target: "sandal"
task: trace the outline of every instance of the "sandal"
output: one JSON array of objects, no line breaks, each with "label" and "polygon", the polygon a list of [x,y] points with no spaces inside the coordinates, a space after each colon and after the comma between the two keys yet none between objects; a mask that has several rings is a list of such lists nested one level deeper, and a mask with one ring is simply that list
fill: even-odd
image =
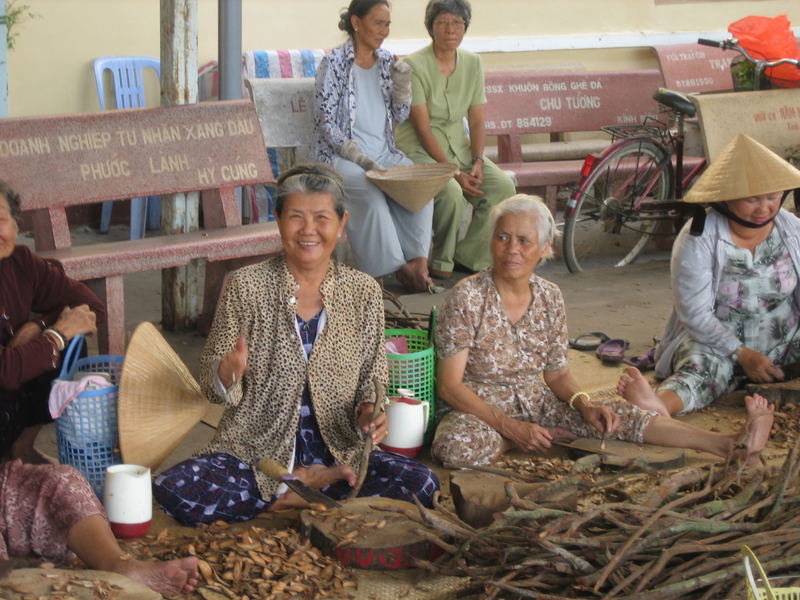
[{"label": "sandal", "polygon": [[614,338],[606,341],[599,345],[596,350],[596,354],[602,361],[616,363],[624,360],[624,351],[629,347],[629,341],[621,338]]},{"label": "sandal", "polygon": [[623,359],[624,362],[639,369],[641,371],[647,371],[655,369],[655,360],[654,358],[655,348],[651,348],[645,353],[641,355],[635,356],[629,359]]},{"label": "sandal", "polygon": [[596,350],[602,343],[606,342],[610,339],[609,336],[601,332],[591,332],[589,333],[583,334],[569,341],[569,345],[576,350],[585,351],[589,351]]}]

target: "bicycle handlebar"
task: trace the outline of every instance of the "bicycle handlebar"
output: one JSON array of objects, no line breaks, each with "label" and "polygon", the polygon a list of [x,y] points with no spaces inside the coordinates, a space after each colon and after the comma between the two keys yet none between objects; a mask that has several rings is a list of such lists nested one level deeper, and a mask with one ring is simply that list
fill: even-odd
[{"label": "bicycle handlebar", "polygon": [[715,47],[722,47],[723,42],[721,42],[714,40],[702,38],[699,38],[697,41],[698,44]]},{"label": "bicycle handlebar", "polygon": [[736,38],[731,37],[727,39],[719,41],[702,38],[699,38],[697,42],[698,44],[720,48],[724,50],[733,50],[739,53],[747,60],[763,69],[778,66],[784,64],[791,64],[800,69],[800,63],[797,59],[783,58],[773,61],[769,61],[762,59],[758,59],[751,56],[746,49],[740,46]]}]

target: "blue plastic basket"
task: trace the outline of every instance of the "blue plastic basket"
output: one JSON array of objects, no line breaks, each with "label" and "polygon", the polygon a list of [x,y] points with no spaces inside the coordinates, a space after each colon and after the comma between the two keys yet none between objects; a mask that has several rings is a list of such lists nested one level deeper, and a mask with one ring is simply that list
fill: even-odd
[{"label": "blue plastic basket", "polygon": [[63,361],[59,379],[71,381],[76,373],[108,372],[114,385],[98,389],[84,390],[70,403],[60,417],[55,420],[59,461],[63,464],[71,465],[82,473],[98,496],[102,499],[105,477],[105,471],[108,466],[121,463],[117,420],[119,379],[124,356],[104,355],[85,358],[78,358],[84,342],[82,334],[72,338]]}]

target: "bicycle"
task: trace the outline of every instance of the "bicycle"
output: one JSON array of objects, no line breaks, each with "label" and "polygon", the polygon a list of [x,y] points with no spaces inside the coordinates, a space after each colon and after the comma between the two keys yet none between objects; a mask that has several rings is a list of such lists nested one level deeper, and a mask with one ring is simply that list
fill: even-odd
[{"label": "bicycle", "polygon": [[[685,94],[660,87],[652,96],[670,117],[664,121],[649,116],[641,124],[608,126],[602,129],[612,135],[612,144],[599,153],[586,156],[576,191],[569,199],[564,215],[563,256],[568,270],[574,273],[589,268],[622,267],[635,261],[644,251],[651,239],[657,235],[672,236],[688,217],[686,206],[682,201],[683,193],[706,166],[705,158],[685,158],[684,153],[684,120],[695,116],[696,107]],[[732,38],[721,41],[699,39],[698,43],[737,51],[748,61],[755,65],[754,89],[758,89],[763,69],[787,63],[800,67],[795,59],[764,60],[754,58]]]}]

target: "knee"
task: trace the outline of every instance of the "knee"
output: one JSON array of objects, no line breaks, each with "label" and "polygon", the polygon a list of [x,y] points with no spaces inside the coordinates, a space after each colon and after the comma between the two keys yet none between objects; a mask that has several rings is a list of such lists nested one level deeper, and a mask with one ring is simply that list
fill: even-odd
[{"label": "knee", "polygon": [[429,469],[428,470],[428,477],[419,488],[415,491],[415,495],[423,505],[429,508],[433,508],[433,500],[435,495],[441,488],[440,482],[436,473]]},{"label": "knee", "polygon": [[431,456],[444,465],[486,465],[491,463],[502,451],[501,447],[500,436],[488,434],[480,437],[486,439],[469,439],[477,437],[466,432],[446,432],[438,431],[431,446]]},{"label": "knee", "polygon": [[34,467],[37,468],[44,468],[48,470],[48,479],[59,482],[64,487],[72,492],[85,491],[90,494],[95,494],[85,477],[75,468],[68,465],[60,464],[58,465],[49,465],[42,467]]},{"label": "knee", "polygon": [[462,212],[466,202],[461,188],[455,180],[451,179],[440,193],[435,197],[434,204],[434,209],[436,213],[444,212],[448,214],[456,212]]}]

